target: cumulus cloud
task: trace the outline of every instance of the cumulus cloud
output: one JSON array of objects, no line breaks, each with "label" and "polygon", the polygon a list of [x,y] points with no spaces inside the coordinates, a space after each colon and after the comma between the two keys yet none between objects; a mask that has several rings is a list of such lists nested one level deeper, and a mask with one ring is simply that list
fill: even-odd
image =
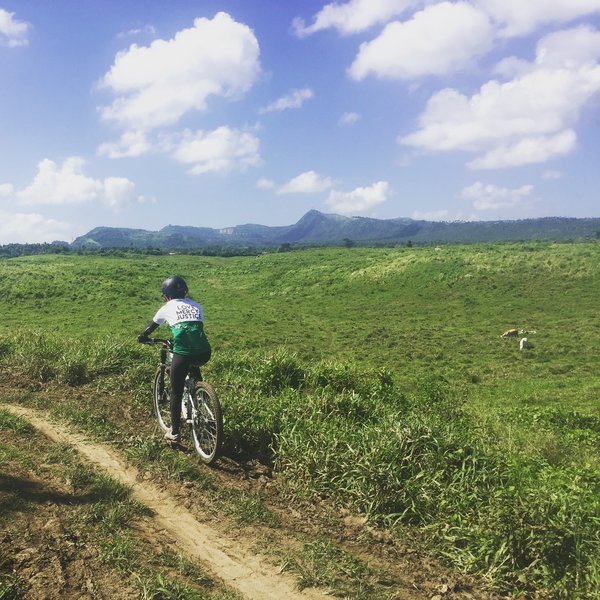
[{"label": "cumulus cloud", "polygon": [[304,172],[292,179],[277,190],[277,194],[296,194],[303,193],[305,194],[318,193],[329,190],[337,183],[332,178],[319,176],[315,171],[311,170]]},{"label": "cumulus cloud", "polygon": [[336,190],[332,190],[327,198],[326,203],[336,212],[343,214],[353,214],[367,211],[378,205],[382,204],[388,199],[389,187],[389,183],[385,181],[380,181],[373,184],[369,187],[359,187],[349,192],[344,192]]},{"label": "cumulus cloud", "polygon": [[491,184],[484,184],[481,182],[477,182],[463,189],[460,196],[465,199],[472,200],[474,208],[481,211],[511,208],[515,207],[522,203],[524,199],[530,197],[534,189],[533,185],[524,185],[515,189],[504,188]]},{"label": "cumulus cloud", "polygon": [[200,130],[193,132],[189,130],[167,137],[163,146],[178,162],[190,166],[189,173],[195,175],[211,172],[224,173],[234,170],[244,170],[248,167],[257,166],[261,163],[259,151],[260,141],[252,132],[234,129],[222,126],[214,130],[206,132]]},{"label": "cumulus cloud", "polygon": [[288,94],[283,96],[266,106],[260,109],[260,113],[279,112],[289,109],[296,109],[301,107],[306,100],[313,98],[313,91],[309,88],[304,88],[302,89],[296,89]]},{"label": "cumulus cloud", "polygon": [[49,242],[60,240],[70,237],[70,227],[67,223],[51,219],[46,219],[42,215],[35,213],[11,213],[4,210],[0,209],[0,244],[16,243]]},{"label": "cumulus cloud", "polygon": [[128,131],[147,131],[160,127],[172,125],[188,112],[205,110],[209,96],[232,97],[245,92],[254,84],[260,72],[258,41],[249,27],[236,21],[228,14],[220,12],[213,19],[199,18],[194,21],[193,27],[179,31],[171,40],[157,39],[148,46],[131,45],[128,49],[118,53],[113,64],[100,83],[100,87],[111,90],[118,96],[111,105],[102,107],[100,113],[103,119],[117,124]]},{"label": "cumulus cloud", "polygon": [[424,151],[436,152],[458,150],[482,154],[468,165],[472,168],[498,168],[545,162],[549,159],[567,154],[576,147],[576,135],[573,129],[583,108],[600,90],[600,66],[597,61],[600,56],[600,33],[585,27],[554,33],[542,38],[538,44],[535,61],[519,68],[522,74],[507,82],[493,80],[484,84],[477,93],[470,97],[450,88],[439,91],[430,98],[424,111],[419,118],[419,130],[398,139],[402,143]]},{"label": "cumulus cloud", "polygon": [[48,159],[42,160],[38,165],[38,171],[32,183],[20,190],[11,192],[18,204],[31,206],[38,205],[62,205],[92,203],[98,202],[106,205],[113,210],[118,211],[130,204],[143,202],[143,197],[135,195],[135,185],[129,179],[118,177],[110,177],[103,180],[91,178],[83,173],[84,160],[78,157],[70,157],[59,166],[54,162]]},{"label": "cumulus cloud", "polygon": [[505,37],[520,36],[532,32],[542,25],[547,24],[563,24],[578,18],[600,12],[600,0],[476,0],[475,4],[492,17],[498,24],[500,28],[500,35]]},{"label": "cumulus cloud", "polygon": [[117,211],[130,204],[134,201],[138,203],[143,203],[143,198],[135,195],[135,184],[127,178],[121,177],[108,177],[102,183],[103,188],[101,197],[104,203],[110,208]]},{"label": "cumulus cloud", "polygon": [[107,142],[100,145],[98,149],[98,154],[106,156],[110,158],[137,157],[144,155],[155,150],[154,146],[149,140],[144,131],[128,131],[123,133],[118,142]]},{"label": "cumulus cloud", "polygon": [[453,72],[466,67],[477,57],[490,50],[493,37],[493,26],[486,14],[466,2],[442,2],[427,7],[414,15],[411,20],[404,22],[396,21],[388,24],[380,35],[372,41],[361,45],[358,54],[348,72],[353,79],[360,81],[371,73],[380,78],[401,79],[412,79],[426,75],[440,75]]},{"label": "cumulus cloud", "polygon": [[360,115],[355,112],[345,112],[340,118],[338,122],[339,126],[351,126],[360,120]]},{"label": "cumulus cloud", "polygon": [[548,34],[540,40],[537,46],[535,65],[541,68],[556,69],[579,69],[587,65],[594,65],[600,57],[600,33],[586,24],[578,27],[559,31]]},{"label": "cumulus cloud", "polygon": [[531,137],[525,137],[514,143],[500,145],[479,158],[469,162],[467,166],[473,169],[492,169],[521,166],[529,164],[543,163],[551,159],[569,154],[576,147],[576,133],[570,129],[554,135]]},{"label": "cumulus cloud", "polygon": [[26,22],[17,20],[12,13],[0,8],[0,45],[5,45],[9,47],[27,46],[29,42],[28,35],[31,25]]},{"label": "cumulus cloud", "polygon": [[334,2],[326,5],[314,16],[312,25],[307,26],[302,18],[295,18],[292,26],[295,34],[299,37],[305,37],[322,30],[333,28],[343,35],[357,33],[367,29],[374,25],[386,22],[392,18],[400,15],[413,5],[417,4],[418,0],[350,0],[349,2],[343,3]]}]

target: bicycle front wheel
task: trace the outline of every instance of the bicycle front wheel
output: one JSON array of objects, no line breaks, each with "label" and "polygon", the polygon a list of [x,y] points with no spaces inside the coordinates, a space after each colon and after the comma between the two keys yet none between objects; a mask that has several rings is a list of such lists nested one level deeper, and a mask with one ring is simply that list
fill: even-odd
[{"label": "bicycle front wheel", "polygon": [[209,465],[213,463],[218,456],[223,436],[223,423],[221,406],[214,388],[208,383],[201,381],[196,384],[195,391],[192,401],[192,439],[195,449],[204,463]]},{"label": "bicycle front wheel", "polygon": [[161,429],[165,432],[170,429],[171,425],[170,399],[171,395],[171,384],[168,370],[158,367],[155,377],[153,392],[153,402],[155,415]]}]

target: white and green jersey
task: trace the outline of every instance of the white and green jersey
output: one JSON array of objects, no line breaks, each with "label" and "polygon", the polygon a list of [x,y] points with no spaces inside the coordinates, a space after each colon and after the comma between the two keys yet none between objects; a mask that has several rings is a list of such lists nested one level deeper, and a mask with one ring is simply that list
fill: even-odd
[{"label": "white and green jersey", "polygon": [[166,322],[170,327],[173,338],[173,352],[182,355],[200,355],[210,350],[210,345],[204,331],[204,319],[202,306],[190,299],[171,299],[159,309],[152,320],[159,325]]}]

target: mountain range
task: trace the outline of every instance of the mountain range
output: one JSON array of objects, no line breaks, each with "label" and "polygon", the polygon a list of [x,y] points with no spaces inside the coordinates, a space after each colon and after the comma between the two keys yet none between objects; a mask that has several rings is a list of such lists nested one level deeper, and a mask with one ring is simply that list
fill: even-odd
[{"label": "mountain range", "polygon": [[316,245],[363,244],[399,244],[416,243],[420,244],[544,240],[562,241],[580,239],[595,239],[600,237],[600,218],[581,218],[551,217],[506,221],[474,221],[436,222],[406,218],[378,219],[363,217],[348,217],[311,210],[296,223],[288,226],[267,226],[255,224],[248,224],[220,229],[192,226],[169,225],[158,231],[126,228],[98,227],[77,238],[71,245],[76,248],[134,248],[187,249],[211,246],[256,246],[260,247]]}]

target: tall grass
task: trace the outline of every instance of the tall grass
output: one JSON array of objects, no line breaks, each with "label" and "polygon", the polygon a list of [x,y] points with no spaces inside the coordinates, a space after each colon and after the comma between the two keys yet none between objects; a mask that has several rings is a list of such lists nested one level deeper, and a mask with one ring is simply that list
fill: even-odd
[{"label": "tall grass", "polygon": [[[389,371],[330,362],[308,364],[282,349],[269,353],[231,353],[215,358],[206,371],[221,393],[226,415],[226,452],[248,457],[257,457],[274,465],[289,492],[305,498],[327,497],[398,533],[405,527],[418,528],[433,552],[461,570],[480,573],[506,590],[544,593],[557,598],[600,598],[600,473],[596,466],[577,461],[577,444],[569,446],[575,455],[556,464],[535,453],[508,449],[464,410],[464,390],[428,373],[421,374],[417,388],[401,391]],[[127,381],[128,368],[146,369],[147,358],[134,345],[111,346],[101,341],[76,351],[86,373]],[[63,346],[40,336],[34,345],[20,347],[3,359],[24,373],[45,360],[57,381],[73,385],[64,376],[65,355],[72,356],[75,343],[66,339]],[[558,409],[540,413],[533,409],[520,418],[565,428],[571,438],[579,438],[583,445],[599,439],[597,419]],[[15,339],[4,342],[16,349]],[[149,381],[134,383],[148,386]]]},{"label": "tall grass", "polygon": [[[339,368],[332,368],[330,380],[323,365],[313,370],[296,364],[293,369],[298,386],[282,391],[277,385],[268,393],[261,378],[247,377],[245,390],[238,388],[227,406],[234,415],[233,433],[249,444],[258,439],[257,452],[270,445],[277,468],[290,490],[305,497],[325,496],[395,530],[406,525],[418,527],[437,553],[462,570],[478,572],[511,590],[544,591],[557,597],[582,598],[598,597],[600,553],[600,473],[591,467],[574,463],[558,467],[534,456],[506,452],[464,411],[455,391],[446,382],[424,378],[412,397],[402,397],[382,374],[343,367],[347,372],[347,386],[340,386]],[[278,358],[284,378],[294,361],[271,355],[270,366]],[[265,370],[260,357],[255,357],[255,377]],[[365,382],[372,382],[374,393]],[[225,372],[220,374],[228,382]]]}]

